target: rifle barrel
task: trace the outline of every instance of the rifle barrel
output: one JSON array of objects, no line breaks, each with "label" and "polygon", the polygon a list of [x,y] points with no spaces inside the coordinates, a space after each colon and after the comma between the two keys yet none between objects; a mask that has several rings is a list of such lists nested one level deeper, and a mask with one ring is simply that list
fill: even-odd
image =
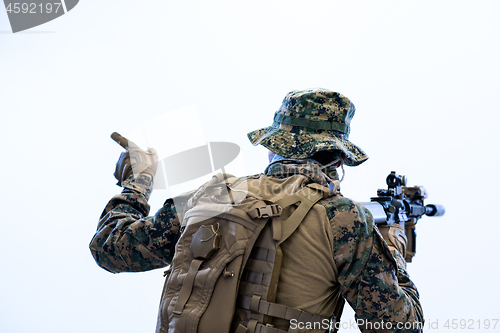
[{"label": "rifle barrel", "polygon": [[445,210],[444,206],[440,205],[429,204],[425,206],[426,210],[426,215],[435,217],[442,216],[445,214]]}]

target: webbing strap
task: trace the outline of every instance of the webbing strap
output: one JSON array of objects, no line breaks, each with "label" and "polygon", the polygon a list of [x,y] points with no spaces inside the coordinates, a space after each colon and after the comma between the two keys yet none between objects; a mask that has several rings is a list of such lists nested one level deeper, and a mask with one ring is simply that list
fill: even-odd
[{"label": "webbing strap", "polygon": [[[250,296],[240,295],[238,298],[238,307],[249,310],[253,313],[264,315],[264,323],[271,322],[269,317],[279,318],[286,320],[296,319],[305,322],[319,322],[330,319],[325,317],[308,313],[298,309],[275,303],[276,296],[283,255],[280,245],[283,242],[294,232],[310,210],[318,201],[329,194],[328,189],[321,187],[310,187],[306,186],[294,194],[287,196],[277,201],[275,205],[262,206],[260,202],[253,206],[248,215],[252,218],[272,217],[273,238],[277,243],[274,265],[266,301],[262,300],[260,295],[256,294]],[[246,333],[284,333],[288,332],[270,326],[259,323],[253,318],[248,322]],[[281,207],[287,207],[296,203],[300,203],[293,213],[284,221],[281,218]],[[255,252],[255,256],[267,259],[269,254],[266,250],[260,250]],[[240,325],[235,333],[244,333],[244,326]]]},{"label": "webbing strap", "polygon": [[252,219],[259,218],[266,218],[270,217],[279,216],[281,213],[282,209],[276,204],[267,204],[263,201],[259,201],[249,209],[247,213]]},{"label": "webbing strap", "polygon": [[275,256],[275,250],[261,247],[257,247],[255,246],[252,251],[250,258],[264,261],[268,261],[272,262]]},{"label": "webbing strap", "polygon": [[256,271],[248,270],[242,274],[241,279],[243,281],[248,282],[253,284],[257,284],[261,285],[268,286],[271,284],[272,277],[272,273],[264,273]]},{"label": "webbing strap", "polygon": [[260,324],[257,324],[255,329],[255,333],[286,333],[290,331],[288,331],[282,330],[274,327]]},{"label": "webbing strap", "polygon": [[191,294],[195,277],[200,266],[203,261],[196,259],[192,261],[184,282],[178,297],[177,303],[173,312],[173,313],[178,315],[182,314],[183,309],[189,298]]},{"label": "webbing strap", "polygon": [[282,263],[283,256],[282,251],[280,246],[279,245],[276,249],[276,251],[275,260],[272,272],[271,279],[269,286],[267,300],[273,303],[276,299],[277,289]]},{"label": "webbing strap", "polygon": [[[287,219],[283,221],[280,216],[273,219],[278,220],[280,226],[279,231],[282,234],[277,243],[275,261],[272,273],[271,282],[269,287],[267,300],[270,302],[274,302],[276,298],[277,290],[282,263],[283,254],[280,246],[297,228],[311,208],[323,197],[323,192],[308,187],[304,187],[294,195],[285,197],[277,201],[277,206],[286,207],[297,202],[301,202],[299,206]],[[273,237],[275,240],[279,237],[275,237],[276,229],[273,223]]]},{"label": "webbing strap", "polygon": [[282,234],[282,221],[280,216],[277,216],[272,219],[272,226],[273,236],[273,240],[278,242],[279,243],[281,242]]},{"label": "webbing strap", "polygon": [[300,204],[296,210],[284,221],[282,221],[281,232],[281,239],[278,244],[278,245],[285,241],[297,228],[311,208],[323,197],[323,192],[315,189],[310,188],[306,186],[297,192],[293,195],[284,197],[276,202],[282,207],[287,207],[295,203],[300,202]]},{"label": "webbing strap", "polygon": [[350,129],[349,125],[340,122],[308,119],[296,117],[289,116],[284,114],[276,113],[274,119],[274,121],[284,124],[294,126],[305,127],[310,129],[319,130],[335,130],[343,133],[348,134]]},{"label": "webbing strap", "polygon": [[258,322],[258,321],[254,319],[250,319],[250,320],[247,326],[248,332],[249,333],[254,333],[256,329]]},{"label": "webbing strap", "polygon": [[253,259],[249,259],[247,263],[246,270],[259,272],[268,273],[270,272],[273,266],[273,263],[268,261],[264,261]]},{"label": "webbing strap", "polygon": [[253,312],[278,318],[289,320],[295,319],[301,322],[321,322],[324,320],[329,320],[329,318],[318,315],[313,314],[294,308],[280,304],[270,302],[260,299],[258,299],[258,295],[248,296],[240,295],[238,301],[238,305],[242,308],[249,310]]},{"label": "webbing strap", "polygon": [[236,333],[245,333],[247,332],[247,328],[240,323],[237,328],[235,332]]},{"label": "webbing strap", "polygon": [[271,326],[266,326],[258,323],[258,321],[254,319],[251,319],[248,324],[248,328],[244,326],[241,324],[239,324],[235,332],[236,333],[286,333],[290,331],[286,331],[275,328]]},{"label": "webbing strap", "polygon": [[294,331],[292,330],[286,331],[271,326],[263,325],[252,319],[249,323],[249,328],[247,328],[243,325],[239,324],[235,332],[236,333],[291,333]]}]

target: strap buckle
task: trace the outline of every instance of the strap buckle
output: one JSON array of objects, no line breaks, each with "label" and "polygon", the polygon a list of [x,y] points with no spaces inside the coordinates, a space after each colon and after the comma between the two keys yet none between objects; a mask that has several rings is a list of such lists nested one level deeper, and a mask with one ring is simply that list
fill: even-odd
[{"label": "strap buckle", "polygon": [[268,205],[264,207],[257,207],[257,213],[258,213],[257,217],[260,218],[266,218],[273,217],[281,215],[282,211],[282,207],[276,204],[271,204],[273,205]]}]

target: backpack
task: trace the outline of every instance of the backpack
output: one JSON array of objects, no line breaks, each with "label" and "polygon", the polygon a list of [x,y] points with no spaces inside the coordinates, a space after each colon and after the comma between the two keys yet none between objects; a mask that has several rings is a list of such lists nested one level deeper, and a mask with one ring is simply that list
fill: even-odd
[{"label": "backpack", "polygon": [[196,192],[188,202],[188,209],[182,218],[181,235],[176,245],[174,257],[165,281],[160,303],[156,333],[274,333],[295,332],[299,330],[285,330],[273,328],[272,320],[296,320],[300,322],[330,323],[330,318],[314,315],[297,309],[274,303],[278,284],[282,256],[280,244],[292,234],[316,202],[329,195],[329,190],[317,184],[308,184],[298,191],[273,202],[247,192],[233,190],[224,175],[218,174]]}]

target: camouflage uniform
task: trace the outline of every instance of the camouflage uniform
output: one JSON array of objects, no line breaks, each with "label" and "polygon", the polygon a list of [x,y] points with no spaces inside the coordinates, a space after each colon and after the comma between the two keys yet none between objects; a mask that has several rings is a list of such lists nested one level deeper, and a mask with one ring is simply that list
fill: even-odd
[{"label": "camouflage uniform", "polygon": [[301,91],[293,91],[287,94],[279,110],[275,114],[272,126],[254,131],[248,134],[250,141],[255,145],[260,144],[278,155],[291,158],[308,158],[318,151],[331,150],[340,150],[344,152],[347,158],[345,164],[349,166],[356,166],[367,160],[368,156],[358,147],[348,140],[351,121],[355,113],[355,106],[348,98],[338,93],[322,89],[312,89]]},{"label": "camouflage uniform", "polygon": [[[406,262],[396,249],[391,251],[375,226],[370,212],[359,204],[340,195],[333,195],[318,202],[326,211],[331,226],[332,262],[337,276],[337,289],[354,310],[357,319],[373,322],[394,323],[392,330],[372,329],[360,326],[362,332],[419,332],[420,329],[398,329],[397,323],[424,323],[417,289],[410,279],[406,269]],[[136,272],[165,267],[170,264],[173,257],[175,244],[179,236],[180,221],[186,210],[188,200],[192,193],[176,198],[167,200],[162,208],[153,216],[148,216],[150,207],[147,202],[152,190],[152,177],[142,173],[136,180],[133,175],[123,183],[123,192],[112,198],[102,213],[96,233],[90,244],[91,252],[99,266],[111,272]],[[263,174],[250,176],[238,181],[259,181],[260,177],[286,178],[295,175],[305,175],[312,182],[328,187],[332,180],[339,180],[336,171],[323,172],[317,163],[298,163],[291,161],[287,163],[272,163]],[[274,126],[248,134],[252,141],[263,144],[277,154],[287,155],[285,144],[296,144],[298,140],[282,141],[290,129],[300,134],[295,125],[284,125],[275,119]],[[346,152],[348,165],[358,165],[368,158],[362,151],[347,140],[346,132],[321,145],[330,149],[340,149]],[[310,140],[319,139],[335,130],[322,129],[307,133],[308,129],[302,129],[302,133],[294,138],[311,135]],[[349,115],[348,123],[354,112],[352,103],[342,97],[331,99],[345,106],[344,114]],[[318,149],[312,146],[305,150],[297,150],[287,157],[308,158]],[[303,285],[315,300],[315,284],[304,280]],[[317,295],[317,298],[327,299],[336,295]],[[293,258],[293,250],[287,254]],[[284,105],[291,102],[285,98]],[[339,120],[345,123],[346,118]]]}]

